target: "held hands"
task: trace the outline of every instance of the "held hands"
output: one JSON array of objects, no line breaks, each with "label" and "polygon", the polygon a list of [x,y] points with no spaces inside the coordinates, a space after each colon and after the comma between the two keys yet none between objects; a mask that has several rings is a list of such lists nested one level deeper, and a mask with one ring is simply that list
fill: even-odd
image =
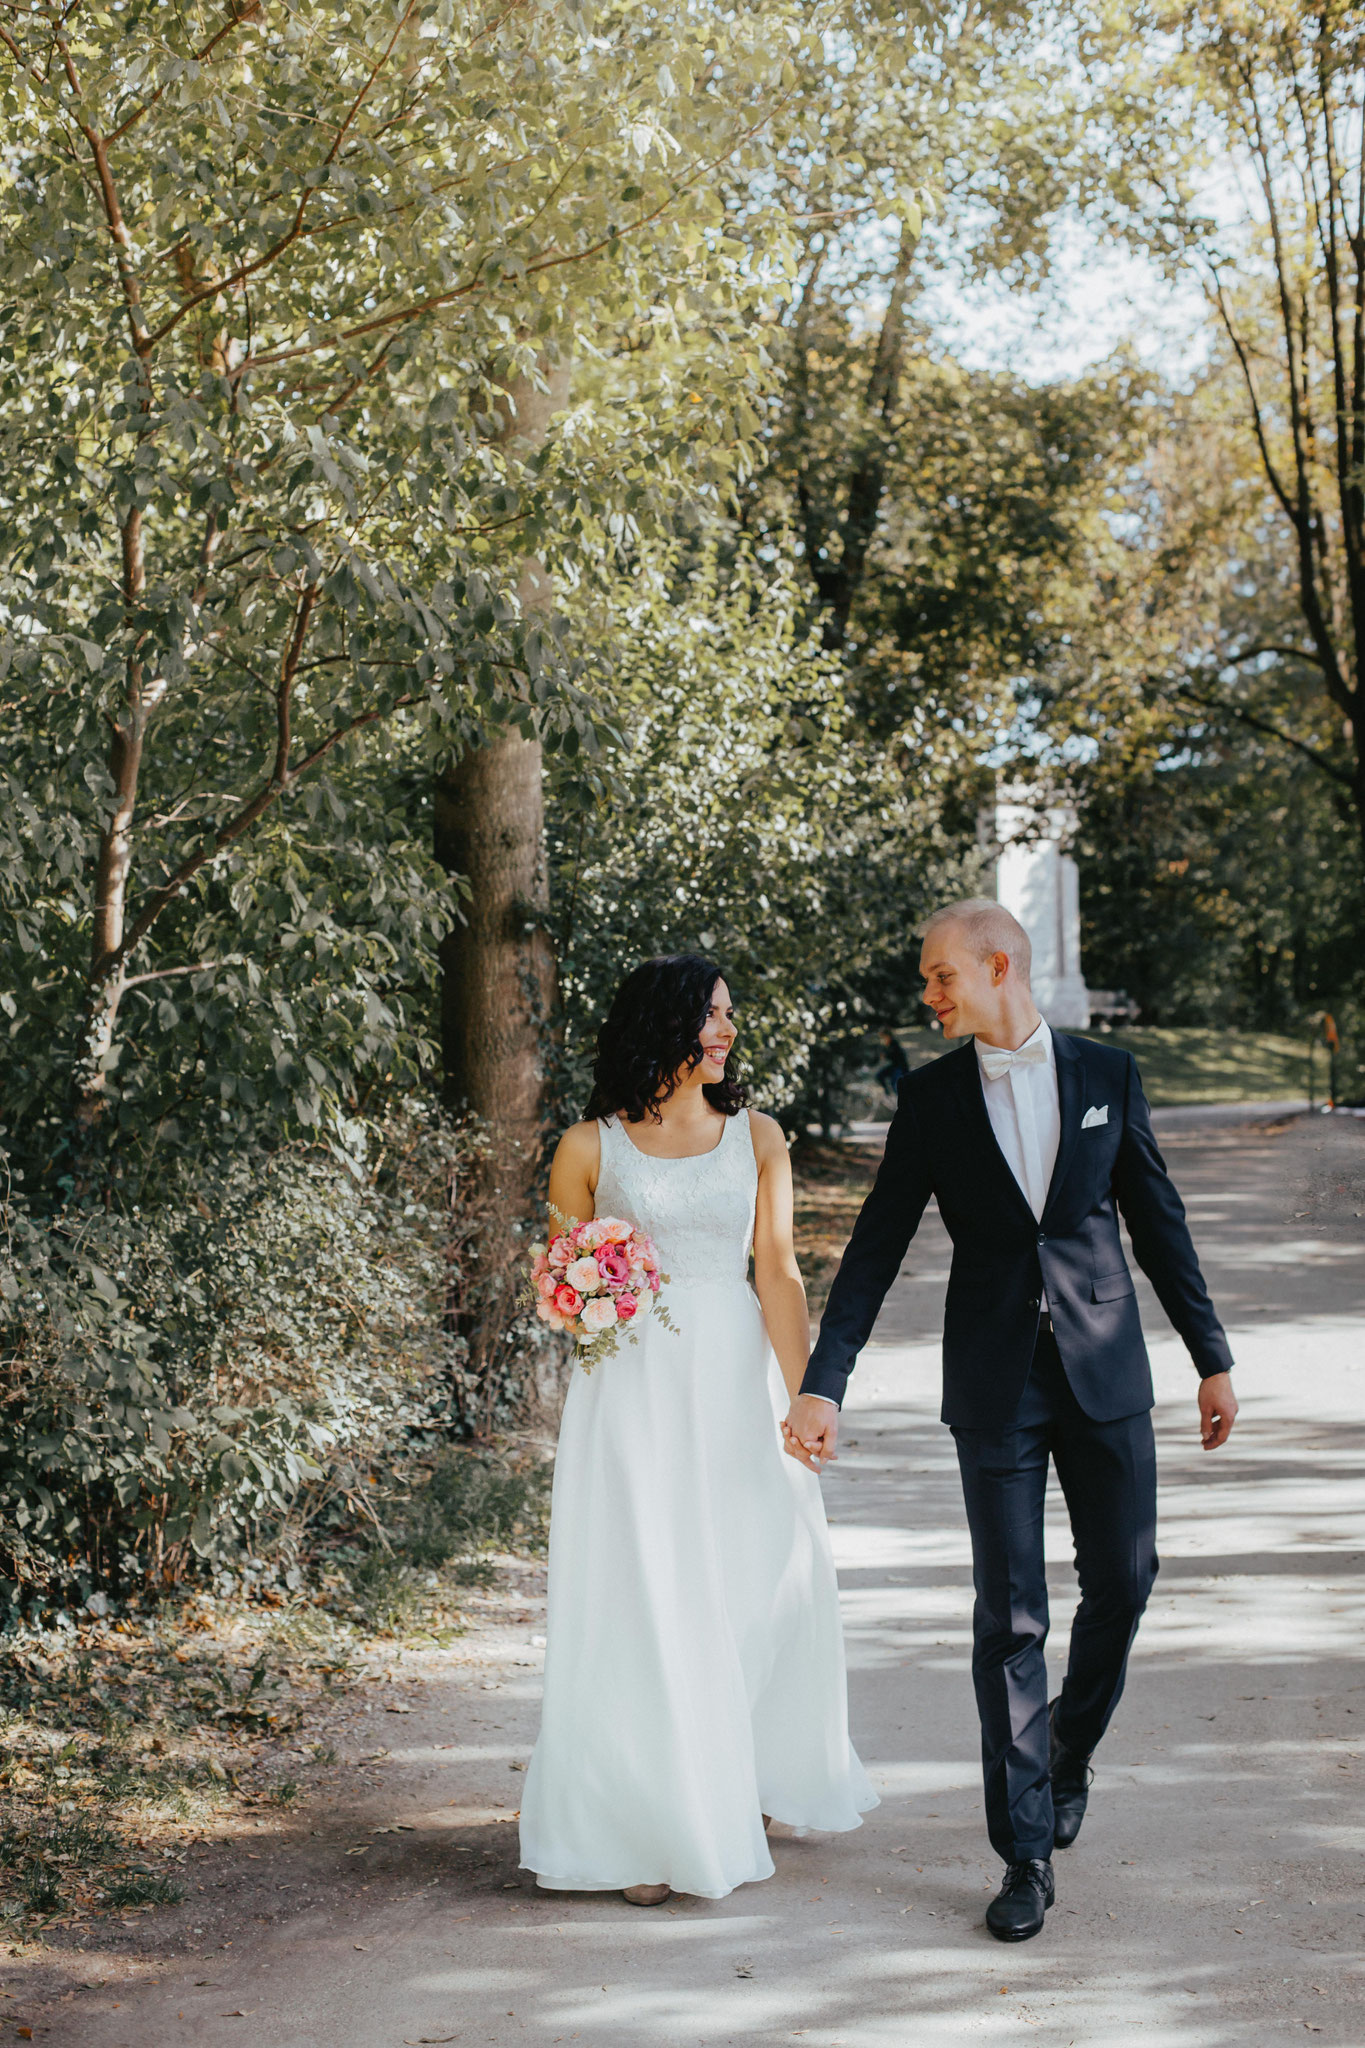
[{"label": "held hands", "polygon": [[837,1460],[836,1446],[840,1411],[835,1404],[818,1396],[797,1394],[793,1399],[789,1413],[782,1425],[785,1452],[818,1474],[824,1465]]},{"label": "held hands", "polygon": [[1230,1372],[1222,1372],[1203,1378],[1200,1383],[1198,1400],[1201,1428],[1201,1444],[1205,1451],[1216,1449],[1228,1440],[1238,1411],[1238,1404],[1233,1392]]}]

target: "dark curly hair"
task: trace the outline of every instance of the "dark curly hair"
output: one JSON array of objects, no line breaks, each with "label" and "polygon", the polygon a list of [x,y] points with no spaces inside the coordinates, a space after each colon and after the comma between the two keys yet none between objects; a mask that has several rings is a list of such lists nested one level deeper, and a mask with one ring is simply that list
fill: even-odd
[{"label": "dark curly hair", "polygon": [[[694,1070],[703,1058],[700,1038],[716,983],[725,977],[719,965],[697,956],[683,954],[649,959],[637,966],[621,983],[598,1034],[592,1091],[584,1115],[589,1119],[617,1115],[635,1124],[649,1117],[661,1122],[659,1105],[673,1094],[680,1069]],[[747,1091],[734,1072],[732,1055],[719,1082],[704,1084],[703,1093],[711,1106],[731,1117],[747,1104]]]}]

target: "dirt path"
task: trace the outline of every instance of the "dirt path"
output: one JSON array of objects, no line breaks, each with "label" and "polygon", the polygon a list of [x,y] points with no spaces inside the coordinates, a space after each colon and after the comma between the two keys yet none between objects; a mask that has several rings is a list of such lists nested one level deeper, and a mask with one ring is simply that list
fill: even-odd
[{"label": "dirt path", "polygon": [[[205,1846],[185,1868],[188,1902],[80,1954],[53,1952],[30,1979],[6,1975],[0,2042],[25,2025],[56,2048],[214,2048],[246,2041],[274,2048],[580,2041],[595,2048],[668,2048],[800,2040],[819,2048],[899,2048],[984,2040],[1114,2048],[1139,2036],[1172,2048],[1253,2048],[1315,2036],[1328,2048],[1365,2044],[1365,1812],[1365,1487],[1365,1126],[1312,1122],[1277,1132],[1182,1129],[1169,1144],[1216,1296],[1233,1331],[1245,1415],[1229,1450],[1209,1459],[1196,1448],[1191,1373],[1145,1286],[1142,1301],[1157,1370],[1163,1483],[1162,1571],[1080,1844],[1059,1861],[1059,1904],[1042,1939],[1014,1951],[985,1936],[980,1917],[997,1871],[982,1830],[968,1660],[971,1580],[951,1443],[937,1423],[936,1329],[948,1256],[940,1225],[929,1219],[852,1385],[846,1458],[827,1479],[849,1633],[855,1733],[884,1801],[856,1836],[775,1842],[776,1879],[717,1904],[689,1901],[646,1915],[615,1898],[537,1895],[515,1868],[517,1787],[535,1730],[541,1612],[533,1583],[482,1638],[404,1665],[411,1682],[369,1687],[343,1734],[333,1803],[260,1825],[258,1846]],[[1048,1533],[1061,1638],[1075,1591],[1062,1524]]]}]

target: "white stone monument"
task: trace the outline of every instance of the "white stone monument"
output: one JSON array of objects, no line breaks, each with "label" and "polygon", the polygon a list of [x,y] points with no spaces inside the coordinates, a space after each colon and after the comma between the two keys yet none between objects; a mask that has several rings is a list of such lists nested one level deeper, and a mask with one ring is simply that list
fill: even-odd
[{"label": "white stone monument", "polygon": [[1075,861],[1061,849],[1076,827],[1076,816],[1065,807],[1039,808],[1028,801],[1026,792],[1006,791],[995,806],[993,838],[997,847],[996,897],[1026,928],[1032,947],[1032,990],[1039,1010],[1050,1024],[1061,1029],[1087,1029],[1091,1020],[1091,1000],[1081,969],[1080,940],[1079,874]]}]

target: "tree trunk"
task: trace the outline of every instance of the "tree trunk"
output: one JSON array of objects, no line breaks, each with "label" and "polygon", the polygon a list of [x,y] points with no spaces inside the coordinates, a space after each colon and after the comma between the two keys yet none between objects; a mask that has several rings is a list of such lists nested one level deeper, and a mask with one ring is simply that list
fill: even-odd
[{"label": "tree trunk", "polygon": [[[465,914],[442,943],[442,1041],[446,1099],[492,1125],[496,1142],[515,1146],[522,1163],[519,1186],[529,1192],[538,1154],[542,1106],[544,1033],[553,997],[553,955],[545,924],[549,903],[542,792],[542,753],[539,740],[508,732],[469,749],[438,778],[435,796],[435,853],[445,870],[466,880],[471,894]],[[514,459],[524,462],[544,445],[552,418],[567,401],[568,371],[561,368],[550,375],[546,392],[520,381],[508,396],[504,444]],[[524,613],[547,610],[553,597],[549,580],[538,560],[528,559],[521,570],[519,594]]]},{"label": "tree trunk", "polygon": [[455,925],[442,944],[442,1046],[446,1097],[452,1108],[467,1109],[492,1126],[498,1144],[513,1148],[521,1164],[507,1169],[512,1185],[528,1190],[539,1147],[543,1086],[543,1042],[553,994],[553,957],[545,923],[549,900],[544,841],[540,743],[507,733],[470,750],[438,779],[435,801],[435,847],[443,867],[467,881],[471,894],[464,921]]},{"label": "tree trunk", "polygon": [[[434,851],[445,870],[467,882],[470,900],[441,946],[444,1094],[450,1107],[475,1115],[488,1129],[490,1144],[480,1187],[469,1192],[483,1214],[477,1279],[466,1273],[451,1316],[469,1345],[468,1382],[456,1390],[460,1421],[469,1433],[486,1432],[496,1418],[518,1364],[508,1341],[522,1248],[514,1227],[529,1215],[542,1157],[546,1045],[554,994],[554,957],[548,930],[549,891],[542,794],[542,750],[539,740],[508,731],[469,749],[437,778],[434,808]],[[567,370],[552,374],[548,393],[521,384],[511,392],[505,446],[523,461],[544,444],[551,419],[567,400]],[[525,613],[549,608],[550,580],[536,560],[525,562],[518,591]]]},{"label": "tree trunk", "polygon": [[[839,551],[835,560],[828,553],[829,535],[821,532],[805,477],[798,477],[798,500],[802,510],[806,560],[824,610],[821,636],[826,650],[838,652],[845,645],[852,615],[864,579],[881,509],[906,343],[905,308],[917,238],[903,225],[896,263],[865,398],[865,424],[847,475],[844,509],[838,528]],[[804,341],[799,326],[795,341],[799,357],[804,355]],[[797,378],[804,380],[807,366],[801,361]]]}]

